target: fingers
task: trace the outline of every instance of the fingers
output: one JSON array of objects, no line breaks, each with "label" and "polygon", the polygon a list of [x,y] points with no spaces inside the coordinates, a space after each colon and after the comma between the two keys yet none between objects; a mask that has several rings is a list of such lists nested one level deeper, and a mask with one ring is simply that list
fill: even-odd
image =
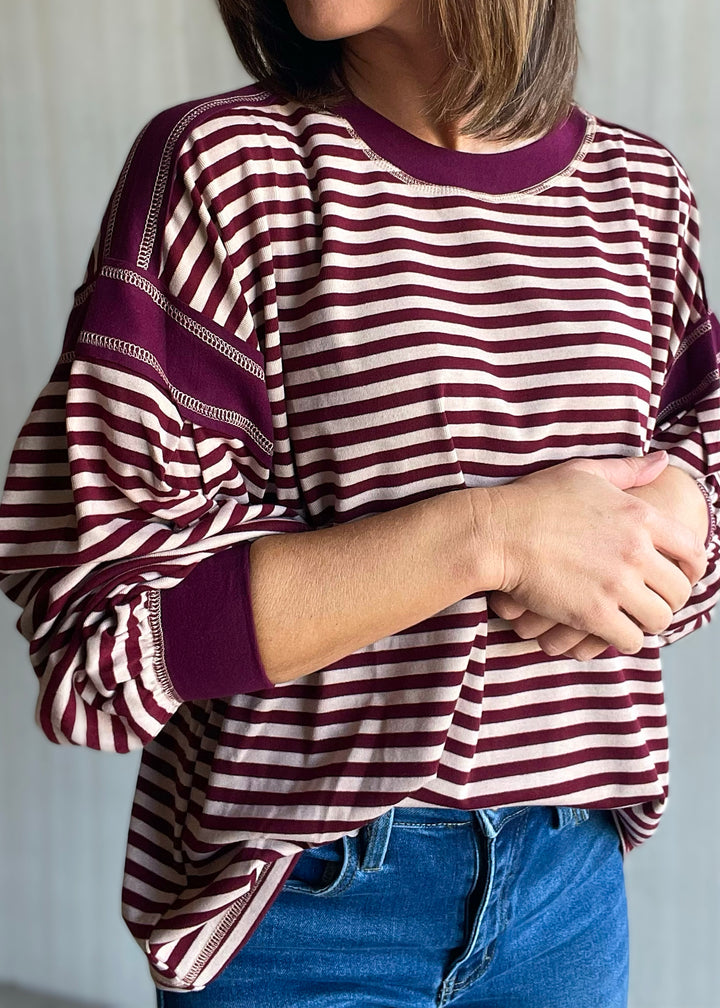
[{"label": "fingers", "polygon": [[526,611],[519,617],[511,621],[515,632],[521,639],[528,640],[538,639],[547,632],[558,625],[556,620],[544,617],[530,611]]},{"label": "fingers", "polygon": [[513,596],[505,592],[499,591],[494,591],[489,598],[489,604],[493,611],[500,617],[510,622],[512,622],[522,616],[526,610],[524,605],[516,601]]},{"label": "fingers", "polygon": [[[645,635],[661,635],[671,624],[675,613],[685,605],[693,588],[680,570],[664,558],[658,556],[657,589],[642,582],[627,594],[627,600],[622,610],[608,612],[603,622],[603,637],[590,633],[586,629],[579,629],[557,623],[535,635],[542,650],[551,657],[565,655],[584,661],[593,659],[613,645],[621,654],[636,654],[645,644]],[[525,631],[542,625],[545,619],[527,611],[515,624]],[[519,636],[528,639],[523,631]]]},{"label": "fingers", "polygon": [[666,451],[658,451],[645,456],[602,459],[573,460],[572,465],[599,476],[605,479],[619,489],[626,490],[652,483],[663,471],[669,463],[669,457]]},{"label": "fingers", "polygon": [[694,532],[679,522],[669,520],[654,508],[650,508],[649,512],[645,515],[649,531],[651,532],[656,549],[666,557],[678,562],[691,584],[695,585],[703,576],[707,568],[708,559],[704,544]]},{"label": "fingers", "polygon": [[663,633],[671,624],[674,614],[685,606],[692,592],[692,584],[679,568],[665,557],[657,554],[648,563],[645,580],[625,592],[624,611],[638,626],[645,633],[654,635]]},{"label": "fingers", "polygon": [[490,598],[491,607],[496,614],[510,623],[517,636],[524,640],[536,640],[543,651],[550,657],[565,655],[581,661],[591,660],[606,651],[609,647],[608,642],[600,638],[558,623],[554,620],[524,609],[523,605],[505,593],[494,593]]},{"label": "fingers", "polygon": [[606,652],[609,647],[608,642],[596,636],[590,635],[583,640],[580,644],[571,649],[568,656],[579,661],[590,661]]},{"label": "fingers", "polygon": [[609,645],[607,641],[593,635],[586,635],[581,631],[557,624],[549,631],[538,637],[538,643],[544,652],[551,657],[563,655],[579,661],[590,661],[608,650]]},{"label": "fingers", "polygon": [[[538,643],[542,650],[550,657],[555,657],[568,654],[589,636],[584,632],[560,624],[556,624],[546,632],[541,633],[537,638]],[[606,643],[603,649],[608,648]]]},{"label": "fingers", "polygon": [[673,616],[673,610],[661,596],[644,586],[644,590],[635,593],[631,606],[627,610],[627,614],[638,626],[644,633],[653,635],[662,633],[671,624]]},{"label": "fingers", "polygon": [[665,557],[658,555],[649,564],[645,579],[646,587],[662,598],[673,613],[677,612],[686,605],[692,591],[693,583],[681,569]]},{"label": "fingers", "polygon": [[[531,610],[509,593],[497,592],[491,594],[489,604],[497,615],[509,622],[522,640],[537,640],[541,649],[550,656],[566,655],[584,661],[597,657],[611,646],[624,654],[636,654],[645,644],[645,635],[661,635],[671,624],[675,613],[685,606],[692,591],[692,582],[674,562],[655,550],[648,551],[643,547],[643,561],[621,580],[613,582],[611,589],[597,595],[595,600],[586,597],[571,621],[562,624],[557,618],[544,616]],[[706,564],[704,547],[702,569]]]}]

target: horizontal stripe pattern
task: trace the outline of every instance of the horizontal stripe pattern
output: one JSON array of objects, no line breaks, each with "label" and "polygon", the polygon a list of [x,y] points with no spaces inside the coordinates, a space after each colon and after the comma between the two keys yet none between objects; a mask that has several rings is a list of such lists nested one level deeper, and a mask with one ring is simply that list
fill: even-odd
[{"label": "horizontal stripe pattern", "polygon": [[121,174],[55,371],[16,442],[0,513],[2,588],[17,602],[39,684],[38,719],[49,739],[121,752],[144,746],[129,834],[123,901],[127,924],[147,955],[156,984],[172,989],[199,989],[218,974],[271,904],[301,849],[350,833],[394,805],[560,804],[612,808],[627,850],[651,836],[664,807],[668,782],[667,730],[659,650],[705,623],[720,591],[716,538],[710,545],[708,572],[668,631],[629,659],[612,650],[589,664],[549,658],[494,616],[480,592],[305,679],[251,694],[183,705],[165,662],[161,600],[205,558],[263,535],[326,527],[469,486],[495,486],[572,457],[635,455],[663,447],[719,501],[718,327],[705,302],[700,274],[698,217],[688,180],[673,157],[654,141],[589,117],[582,151],[573,167],[522,193],[489,193],[409,179],[371,151],[339,114],[313,112],[252,89],[163,113],[140,135]]}]

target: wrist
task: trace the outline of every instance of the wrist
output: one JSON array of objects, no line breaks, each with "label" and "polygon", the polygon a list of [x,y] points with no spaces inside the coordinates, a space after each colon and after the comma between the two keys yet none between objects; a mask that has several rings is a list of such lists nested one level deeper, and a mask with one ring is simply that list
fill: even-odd
[{"label": "wrist", "polygon": [[470,540],[474,567],[473,579],[476,585],[476,591],[488,592],[506,590],[510,577],[508,569],[508,509],[502,487],[484,488],[471,488],[469,498],[471,505],[471,531]]}]

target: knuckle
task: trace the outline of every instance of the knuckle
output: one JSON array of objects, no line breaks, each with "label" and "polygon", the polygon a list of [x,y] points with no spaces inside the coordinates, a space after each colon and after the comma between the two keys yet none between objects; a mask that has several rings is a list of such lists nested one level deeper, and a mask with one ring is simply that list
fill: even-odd
[{"label": "knuckle", "polygon": [[577,643],[577,632],[566,626],[558,626],[539,636],[538,641],[545,653],[552,657],[555,657],[566,653],[570,647]]},{"label": "knuckle", "polygon": [[626,539],[622,553],[622,559],[624,563],[634,569],[642,565],[646,557],[647,551],[647,540],[640,528],[635,528],[630,535]]},{"label": "knuckle", "polygon": [[561,638],[555,638],[542,644],[542,647],[546,654],[551,657],[558,657],[564,654],[568,649],[568,643]]},{"label": "knuckle", "polygon": [[631,495],[627,495],[624,502],[627,516],[633,525],[644,527],[650,521],[651,507],[642,499]]},{"label": "knuckle", "polygon": [[550,657],[558,657],[564,653],[564,649],[556,643],[543,643],[541,646],[546,655]]},{"label": "knuckle", "polygon": [[686,581],[685,585],[682,589],[678,591],[674,599],[671,607],[674,613],[676,613],[686,605],[690,598],[692,593],[692,586],[689,581]]},{"label": "knuckle", "polygon": [[578,615],[576,625],[581,626],[590,633],[597,633],[609,624],[615,612],[615,607],[610,600],[614,594],[615,586],[610,584],[599,596],[590,596],[582,610]]},{"label": "knuckle", "polygon": [[531,627],[525,619],[521,617],[517,620],[513,621],[513,628],[517,636],[524,640],[529,640],[536,636]]}]

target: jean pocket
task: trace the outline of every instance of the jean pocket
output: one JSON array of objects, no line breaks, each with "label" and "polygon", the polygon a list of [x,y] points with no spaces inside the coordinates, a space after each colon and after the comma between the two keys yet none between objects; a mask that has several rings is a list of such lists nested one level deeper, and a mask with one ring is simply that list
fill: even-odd
[{"label": "jean pocket", "polygon": [[283,889],[318,896],[329,896],[338,894],[348,888],[356,874],[358,865],[355,837],[345,836],[338,840],[316,847],[304,849]]}]

